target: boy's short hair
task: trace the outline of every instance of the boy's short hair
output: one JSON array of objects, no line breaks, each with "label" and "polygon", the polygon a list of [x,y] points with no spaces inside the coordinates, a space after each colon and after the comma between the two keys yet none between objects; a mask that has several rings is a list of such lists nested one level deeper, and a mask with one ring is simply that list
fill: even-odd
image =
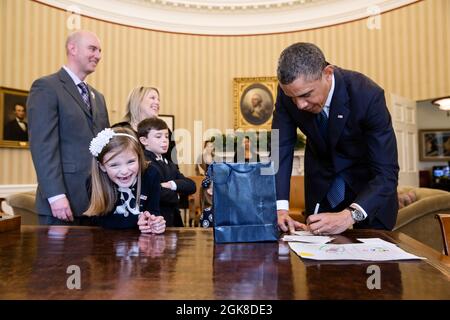
[{"label": "boy's short hair", "polygon": [[168,127],[166,123],[161,119],[154,117],[156,118],[148,118],[143,120],[139,123],[137,127],[138,137],[147,137],[148,133],[152,130],[157,130],[157,131],[161,130],[168,129]]}]

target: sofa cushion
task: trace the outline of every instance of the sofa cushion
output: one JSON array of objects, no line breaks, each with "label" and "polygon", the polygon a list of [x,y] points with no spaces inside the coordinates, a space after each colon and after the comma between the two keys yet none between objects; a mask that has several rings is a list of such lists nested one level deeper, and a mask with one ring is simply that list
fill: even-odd
[{"label": "sofa cushion", "polygon": [[29,192],[25,192],[11,195],[6,198],[7,204],[14,208],[16,208],[24,209],[37,213],[35,207],[35,198],[36,194],[34,190]]},{"label": "sofa cushion", "polygon": [[414,191],[417,197],[417,201],[427,197],[435,195],[448,195],[449,193],[450,192],[444,190],[420,187],[404,186],[402,186],[397,189],[399,193],[405,193],[412,190]]},{"label": "sofa cushion", "polygon": [[417,196],[413,189],[405,192],[398,192],[398,199],[399,209],[401,209],[407,206],[416,201],[417,201]]},{"label": "sofa cushion", "polygon": [[12,208],[15,215],[20,215],[22,219],[21,223],[24,225],[33,225],[38,224],[38,217],[37,212],[35,206],[35,198],[36,194],[34,190],[29,192],[26,192],[9,195],[6,199],[6,203]]}]

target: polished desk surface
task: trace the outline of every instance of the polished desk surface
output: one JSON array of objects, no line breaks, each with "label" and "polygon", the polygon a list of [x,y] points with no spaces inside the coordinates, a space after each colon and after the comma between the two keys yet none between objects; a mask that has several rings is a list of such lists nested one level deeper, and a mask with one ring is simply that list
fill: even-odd
[{"label": "polished desk surface", "polygon": [[[116,231],[90,227],[66,227],[22,226],[21,230],[0,233],[0,299],[178,299],[182,300],[213,299],[386,299],[450,299],[450,257],[444,256],[401,233],[370,230],[348,230],[339,241],[367,237],[378,237],[398,244],[409,252],[429,258],[425,260],[394,262],[361,262],[357,261],[319,262],[300,259],[284,242],[264,243],[214,244],[213,231],[199,228],[169,228],[164,235],[143,235],[133,230]],[[366,272],[369,265],[379,265],[381,272],[381,289],[368,290],[366,281],[371,274]],[[81,290],[68,290],[66,282],[73,273],[67,271],[70,265],[80,266],[81,276]]]}]

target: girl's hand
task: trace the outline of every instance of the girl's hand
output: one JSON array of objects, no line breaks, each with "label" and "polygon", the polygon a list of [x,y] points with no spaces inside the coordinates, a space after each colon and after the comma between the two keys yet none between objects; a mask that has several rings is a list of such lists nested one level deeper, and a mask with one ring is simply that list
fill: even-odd
[{"label": "girl's hand", "polygon": [[148,225],[153,233],[158,234],[160,234],[164,232],[166,227],[166,222],[164,218],[165,217],[160,216],[150,215],[149,219],[148,220]]},{"label": "girl's hand", "polygon": [[151,215],[148,211],[144,211],[139,217],[138,224],[139,228],[142,233],[149,233],[160,234],[164,232],[165,231],[166,223],[163,217],[161,216],[156,216],[152,214]]},{"label": "girl's hand", "polygon": [[150,233],[152,232],[151,228],[148,224],[148,221],[151,215],[147,210],[139,215],[138,223],[139,229],[142,233]]}]

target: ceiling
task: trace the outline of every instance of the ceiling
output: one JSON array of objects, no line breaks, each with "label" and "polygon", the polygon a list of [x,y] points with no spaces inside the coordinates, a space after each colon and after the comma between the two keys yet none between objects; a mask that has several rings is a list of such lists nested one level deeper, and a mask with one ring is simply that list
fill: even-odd
[{"label": "ceiling", "polygon": [[36,0],[72,13],[130,26],[154,30],[179,33],[210,35],[238,35],[267,34],[296,31],[327,26],[369,17],[418,1],[416,0]]}]

